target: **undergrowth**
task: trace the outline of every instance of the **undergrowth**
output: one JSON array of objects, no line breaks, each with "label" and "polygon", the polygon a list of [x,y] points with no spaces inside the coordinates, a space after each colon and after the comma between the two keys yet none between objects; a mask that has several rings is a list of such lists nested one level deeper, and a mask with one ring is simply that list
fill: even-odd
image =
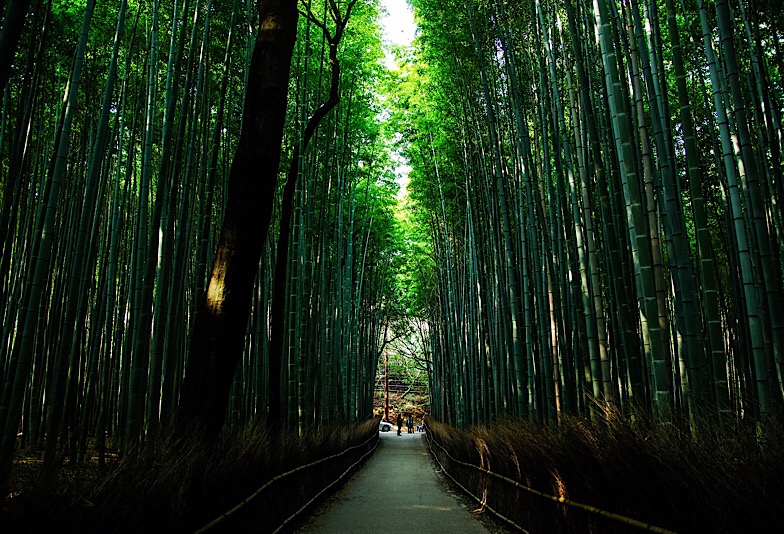
[{"label": "undergrowth", "polygon": [[[2,522],[4,532],[68,532],[89,533],[193,532],[240,503],[273,477],[363,443],[378,432],[378,417],[352,426],[331,426],[307,431],[302,434],[271,435],[262,427],[255,425],[224,431],[217,442],[205,443],[195,440],[165,440],[148,446],[136,454],[130,455],[100,473],[92,466],[64,466],[51,472],[38,469],[34,476],[28,476],[4,501]],[[338,477],[373,445],[372,439],[368,445],[337,459],[278,480],[241,511],[220,525],[216,532],[270,532],[310,499],[326,484]],[[25,470],[35,469],[20,462],[14,469]]]},{"label": "undergrowth", "polygon": [[[616,414],[609,414],[608,418],[600,422],[568,418],[557,426],[521,421],[510,421],[464,430],[429,421],[430,435],[457,459],[508,477],[540,492],[585,504],[639,521],[678,532],[780,532],[784,515],[784,431],[780,426],[770,427],[762,440],[754,428],[729,431],[715,428],[704,429],[696,436],[674,424],[663,426],[639,417],[633,422]],[[530,532],[639,532],[635,527],[531,494],[498,479],[451,461],[434,446],[435,451],[449,473],[491,507]]]}]

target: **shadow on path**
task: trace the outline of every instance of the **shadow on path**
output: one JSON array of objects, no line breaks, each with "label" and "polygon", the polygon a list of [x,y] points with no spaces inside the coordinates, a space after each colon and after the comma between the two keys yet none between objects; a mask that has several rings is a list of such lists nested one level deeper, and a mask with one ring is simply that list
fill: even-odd
[{"label": "shadow on path", "polygon": [[424,435],[419,433],[397,436],[396,432],[380,433],[381,442],[377,451],[362,469],[338,493],[323,504],[297,532],[356,533],[370,533],[393,529],[407,531],[419,531],[435,533],[487,533],[485,527],[448,492],[434,470]]}]

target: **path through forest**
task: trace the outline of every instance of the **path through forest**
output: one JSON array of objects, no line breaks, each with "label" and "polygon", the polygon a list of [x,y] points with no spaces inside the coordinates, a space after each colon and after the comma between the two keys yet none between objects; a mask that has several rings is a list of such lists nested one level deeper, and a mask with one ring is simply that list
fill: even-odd
[{"label": "path through forest", "polygon": [[391,529],[412,530],[435,533],[484,533],[489,532],[450,492],[434,468],[424,435],[419,433],[397,436],[395,432],[380,433],[381,442],[377,451],[360,472],[349,481],[344,488],[320,507],[308,521],[296,532],[303,533],[320,532],[341,534],[379,532]]}]

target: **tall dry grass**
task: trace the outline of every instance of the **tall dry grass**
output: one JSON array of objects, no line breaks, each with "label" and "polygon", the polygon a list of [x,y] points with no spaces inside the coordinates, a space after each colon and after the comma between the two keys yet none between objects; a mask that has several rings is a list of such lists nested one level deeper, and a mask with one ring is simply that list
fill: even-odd
[{"label": "tall dry grass", "polygon": [[[307,431],[302,434],[271,435],[262,427],[255,425],[225,431],[216,442],[206,443],[193,439],[163,440],[121,460],[101,476],[91,467],[70,468],[38,477],[6,500],[2,518],[3,532],[48,532],[88,534],[92,533],[193,532],[245,499],[273,477],[365,442],[378,431],[378,417],[353,426],[337,425]],[[221,526],[216,532],[271,532],[326,485],[342,473],[366,451],[362,448],[338,459],[279,480]]]},{"label": "tall dry grass", "polygon": [[[509,421],[462,431],[433,421],[429,423],[431,435],[459,460],[484,467],[544,493],[582,503],[677,532],[717,533],[722,532],[781,532],[784,518],[784,432],[780,426],[772,427],[763,442],[753,428],[731,431],[714,428],[704,429],[696,438],[676,425],[662,426],[640,417],[633,421],[612,413],[602,423],[568,418],[558,427],[522,421]],[[463,467],[439,454],[449,472],[476,495],[485,496],[486,503],[531,532],[635,532],[636,528],[536,496],[474,470]]]}]

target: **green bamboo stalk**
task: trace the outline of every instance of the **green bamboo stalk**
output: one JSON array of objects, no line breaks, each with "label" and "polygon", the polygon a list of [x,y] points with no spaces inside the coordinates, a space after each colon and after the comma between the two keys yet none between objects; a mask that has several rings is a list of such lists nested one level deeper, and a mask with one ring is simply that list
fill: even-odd
[{"label": "green bamboo stalk", "polygon": [[63,184],[73,113],[76,104],[90,24],[96,0],[89,0],[86,6],[80,35],[75,51],[74,63],[64,100],[65,112],[58,150],[55,160],[53,172],[49,180],[49,191],[42,231],[35,238],[39,242],[33,277],[30,288],[24,331],[14,344],[19,343],[19,355],[8,406],[4,406],[5,416],[0,418],[4,428],[0,445],[0,489],[5,489],[9,476],[15,448],[17,430],[22,411],[24,394],[29,378],[34,345],[35,329],[39,320],[43,302],[44,281],[50,270],[52,241],[57,205]]},{"label": "green bamboo stalk", "polygon": [[608,92],[608,101],[616,149],[620,158],[623,191],[626,202],[628,229],[634,260],[636,286],[646,357],[650,363],[654,388],[653,401],[657,418],[666,421],[670,419],[672,406],[670,371],[662,342],[662,334],[660,326],[650,318],[659,317],[659,306],[657,302],[653,259],[646,229],[644,210],[644,200],[637,182],[631,134],[629,130],[628,115],[621,90],[618,60],[612,45],[610,21],[604,0],[594,0],[594,10]]}]

